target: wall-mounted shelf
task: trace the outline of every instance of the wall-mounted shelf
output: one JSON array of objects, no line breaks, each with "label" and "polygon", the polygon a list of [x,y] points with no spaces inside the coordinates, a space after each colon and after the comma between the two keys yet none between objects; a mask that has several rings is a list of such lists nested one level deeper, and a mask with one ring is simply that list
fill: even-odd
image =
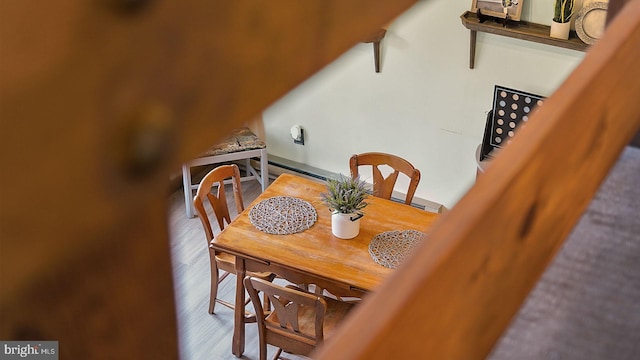
[{"label": "wall-mounted shelf", "polygon": [[375,72],[378,73],[380,72],[380,44],[386,33],[386,29],[378,29],[377,31],[369,35],[370,36],[366,38],[361,42],[368,43],[373,43],[374,53],[374,58]]},{"label": "wall-mounted shelf", "polygon": [[579,51],[585,51],[589,46],[577,37],[575,31],[571,31],[569,39],[565,40],[553,38],[549,37],[550,28],[549,26],[522,21],[516,22],[507,20],[506,24],[497,22],[495,18],[480,19],[475,12],[467,11],[460,16],[463,25],[470,30],[470,69],[474,68],[477,31],[510,37]]}]

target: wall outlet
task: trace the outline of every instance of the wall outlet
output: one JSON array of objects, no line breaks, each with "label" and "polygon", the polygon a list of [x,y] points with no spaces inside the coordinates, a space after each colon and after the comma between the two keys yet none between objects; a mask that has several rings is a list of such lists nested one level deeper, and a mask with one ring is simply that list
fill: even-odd
[{"label": "wall outlet", "polygon": [[294,142],[295,144],[304,145],[304,131],[302,128],[300,131],[300,136],[298,138],[294,139]]},{"label": "wall outlet", "polygon": [[290,132],[295,144],[305,145],[304,144],[304,129],[302,129],[299,125],[295,125],[291,128]]}]

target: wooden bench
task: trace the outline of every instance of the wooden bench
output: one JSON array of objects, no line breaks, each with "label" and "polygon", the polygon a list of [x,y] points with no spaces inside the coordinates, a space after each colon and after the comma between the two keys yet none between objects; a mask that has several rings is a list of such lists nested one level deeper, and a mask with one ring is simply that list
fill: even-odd
[{"label": "wooden bench", "polygon": [[[241,181],[256,180],[260,183],[263,192],[268,184],[268,162],[266,144],[259,138],[248,128],[244,127],[235,130],[226,138],[212,147],[201,156],[182,165],[183,184],[185,199],[185,204],[187,217],[194,217],[193,196],[193,190],[196,190],[199,184],[192,184],[191,168],[196,166],[209,165],[238,160],[245,160],[245,166],[246,176],[241,177]],[[255,157],[259,158],[260,164],[260,172],[252,167],[250,160]]]}]

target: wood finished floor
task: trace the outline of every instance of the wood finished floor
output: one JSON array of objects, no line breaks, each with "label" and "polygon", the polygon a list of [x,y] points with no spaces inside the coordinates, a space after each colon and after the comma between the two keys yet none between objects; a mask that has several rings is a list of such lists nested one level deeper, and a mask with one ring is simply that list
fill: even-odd
[{"label": "wood finished floor", "polygon": [[[169,196],[168,222],[171,242],[180,349],[181,360],[214,360],[237,359],[231,352],[233,325],[233,311],[221,305],[216,305],[216,314],[212,315],[207,313],[210,284],[210,270],[208,250],[202,225],[197,217],[190,219],[186,217],[183,192],[181,188]],[[259,359],[259,353],[257,327],[255,323],[246,325],[246,337],[245,352],[241,359]],[[245,207],[259,195],[261,186],[255,181],[242,182],[243,198]],[[230,276],[219,287],[219,298],[233,302],[235,287],[235,277]],[[306,358],[283,353],[281,359],[304,359]],[[230,210],[235,217],[235,207],[232,196],[228,196]],[[276,351],[276,347],[268,346],[269,360]],[[218,233],[220,228],[216,228],[213,233]]]}]

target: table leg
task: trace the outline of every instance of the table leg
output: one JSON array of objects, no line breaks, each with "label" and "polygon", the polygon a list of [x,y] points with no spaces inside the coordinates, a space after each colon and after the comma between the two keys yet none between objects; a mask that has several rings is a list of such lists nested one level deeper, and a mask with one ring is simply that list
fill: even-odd
[{"label": "table leg", "polygon": [[268,156],[266,148],[261,150],[260,162],[260,166],[261,172],[260,170],[262,191],[263,193],[269,185],[268,161],[267,155]]},{"label": "table leg", "polygon": [[232,345],[232,352],[236,357],[240,357],[243,355],[245,343],[245,290],[243,280],[246,274],[245,260],[237,256],[235,265],[236,269],[236,290],[234,318],[234,331]]}]

